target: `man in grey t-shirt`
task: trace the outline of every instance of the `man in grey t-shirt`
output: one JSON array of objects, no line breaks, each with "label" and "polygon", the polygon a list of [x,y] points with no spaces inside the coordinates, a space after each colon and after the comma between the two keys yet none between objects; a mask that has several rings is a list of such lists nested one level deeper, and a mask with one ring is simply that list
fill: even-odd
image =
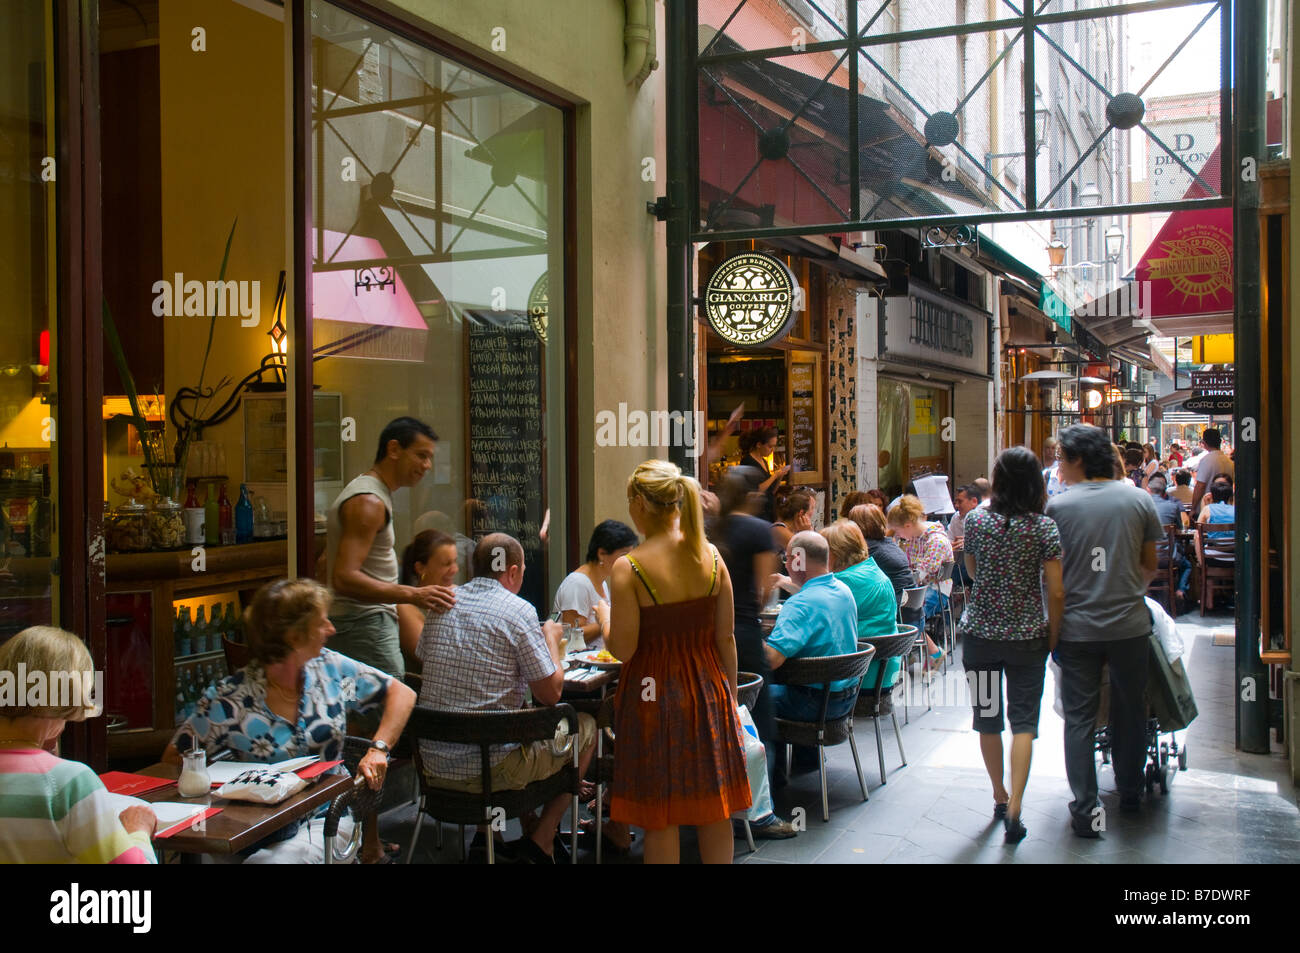
[{"label": "man in grey t-shirt", "polygon": [[1108,717],[1116,782],[1125,811],[1139,807],[1146,751],[1144,690],[1146,686],[1151,619],[1143,598],[1157,567],[1156,542],[1162,538],[1161,523],[1148,493],[1114,479],[1114,452],[1105,431],[1089,425],[1073,425],[1059,432],[1059,470],[1071,489],[1049,500],[1045,513],[1058,524],[1061,538],[1066,602],[1058,650],[1065,721],[1065,755],[1067,775],[1074,797],[1069,807],[1076,835],[1095,838],[1100,830],[1094,748],[1094,727],[1100,700],[1102,667],[1109,665],[1110,700]]}]

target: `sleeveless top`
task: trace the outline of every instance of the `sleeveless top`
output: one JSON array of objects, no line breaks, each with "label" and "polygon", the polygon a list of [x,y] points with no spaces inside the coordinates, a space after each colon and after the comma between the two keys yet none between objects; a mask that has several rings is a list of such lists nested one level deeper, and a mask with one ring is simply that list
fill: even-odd
[{"label": "sleeveless top", "polygon": [[[346,501],[358,495],[370,494],[379,498],[385,506],[385,525],[377,534],[360,568],[363,573],[380,582],[395,584],[399,581],[400,569],[395,547],[395,537],[392,518],[393,506],[391,495],[384,481],[369,472],[352,480],[342,491],[329,509],[327,519],[327,553],[328,579],[332,580],[342,529],[340,509]],[[365,603],[334,593],[329,616],[334,619],[352,618],[379,613],[386,613],[396,618],[396,606],[392,604]]]}]

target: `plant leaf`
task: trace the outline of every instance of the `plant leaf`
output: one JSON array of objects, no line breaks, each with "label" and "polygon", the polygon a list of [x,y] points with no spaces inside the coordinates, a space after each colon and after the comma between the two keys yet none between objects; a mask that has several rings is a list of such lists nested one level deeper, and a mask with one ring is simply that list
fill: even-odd
[{"label": "plant leaf", "polygon": [[104,332],[117,369],[123,384],[132,413],[131,418],[139,433],[146,466],[155,482],[155,490],[159,476],[158,461],[154,459],[147,433],[147,422],[140,409],[137,390],[133,376],[130,372],[115,324],[106,297],[102,302]]}]

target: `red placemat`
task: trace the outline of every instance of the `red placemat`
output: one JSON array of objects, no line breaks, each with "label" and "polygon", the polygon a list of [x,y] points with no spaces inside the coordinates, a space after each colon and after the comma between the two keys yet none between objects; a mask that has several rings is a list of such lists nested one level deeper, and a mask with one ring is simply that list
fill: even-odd
[{"label": "red placemat", "polygon": [[108,791],[119,794],[135,796],[175,784],[173,780],[117,771],[110,771],[98,776]]},{"label": "red placemat", "polygon": [[190,828],[195,823],[221,813],[222,809],[214,807],[208,809],[200,814],[196,813],[195,815],[172,826],[160,832],[154,833],[154,839],[166,838]]},{"label": "red placemat", "polygon": [[295,772],[299,777],[305,780],[313,778],[342,763],[341,759],[332,761],[318,762],[306,766]]}]

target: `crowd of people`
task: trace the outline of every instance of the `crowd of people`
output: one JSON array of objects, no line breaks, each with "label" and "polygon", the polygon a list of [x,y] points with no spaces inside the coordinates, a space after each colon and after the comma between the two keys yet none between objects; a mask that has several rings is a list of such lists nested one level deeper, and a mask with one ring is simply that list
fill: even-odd
[{"label": "crowd of people", "polygon": [[[1060,664],[1071,826],[1080,837],[1097,837],[1098,790],[1093,748],[1103,669],[1108,671],[1113,764],[1123,810],[1138,809],[1142,790],[1149,581],[1172,558],[1165,526],[1192,518],[1208,524],[1232,522],[1232,465],[1215,430],[1206,430],[1193,473],[1176,444],[1162,461],[1152,448],[1117,447],[1098,427],[1070,425],[1052,439],[1045,462],[1022,446],[1002,451],[988,480],[959,486],[948,525],[930,519],[918,497],[907,491],[891,501],[878,488],[847,494],[836,520],[816,531],[817,498],[805,488],[785,486],[771,460],[772,436],[750,431],[746,460],[725,477],[715,497],[665,460],[644,462],[627,480],[628,523],[605,519],[592,533],[583,563],[561,581],[547,622],[519,595],[526,571],[524,545],[504,532],[474,540],[465,582],[461,540],[436,529],[421,530],[398,557],[393,530],[393,492],[418,482],[431,467],[437,436],[425,423],[400,417],[382,432],[373,468],[349,483],[329,510],[323,585],[311,579],[282,580],[259,590],[245,616],[250,663],[211,687],[162,755],[174,763],[188,750],[232,751],[239,760],[271,762],[308,753],[334,760],[346,733],[373,739],[357,770],[377,789],[418,696],[402,682],[412,663],[420,670],[419,704],[437,709],[512,710],[561,700],[566,640],[606,649],[623,663],[615,699],[615,762],[606,832],[622,848],[640,828],[647,862],[677,862],[680,826],[694,826],[705,862],[731,861],[735,818],[753,806],[736,691],[740,671],[764,680],[751,714],[765,751],[772,790],[818,765],[817,751],[797,749],[787,765],[775,719],[817,720],[825,686],[774,685],[772,675],[791,659],[853,654],[862,638],[895,634],[900,623],[924,627],[950,606],[938,582],[951,578],[967,589],[958,627],[981,751],[1008,844],[1027,836],[1021,814],[1049,654]],[[0,707],[0,858],[153,863],[151,812],[139,807],[115,814],[91,770],[49,753],[64,724],[85,710]],[[89,655],[79,638],[56,629],[28,629],[0,647],[0,672],[34,667],[89,669]],[[490,755],[492,789],[516,789],[554,774],[570,762],[549,742],[494,747]],[[434,787],[465,792],[482,790],[478,747],[424,741],[417,752],[420,768]],[[562,849],[555,834],[569,801],[563,794],[523,819],[523,837],[501,852],[521,862],[553,863]],[[244,852],[250,862],[320,855],[319,816]],[[40,777],[50,816],[36,828],[17,821],[15,785],[27,775]],[[859,699],[859,679],[831,683],[827,718],[846,715]],[[596,722],[584,713],[569,728],[585,773],[595,748]],[[785,838],[798,831],[770,810],[752,821],[755,837]],[[371,822],[364,834],[363,859],[378,863],[395,855]],[[886,661],[879,712],[888,713],[904,662]],[[945,648],[926,635],[927,668],[943,662]],[[902,612],[906,591],[923,589],[924,604]],[[1007,775],[1002,736],[1007,720],[1013,733]],[[875,686],[880,662],[860,682]],[[767,635],[761,618],[775,611],[775,623]],[[493,834],[482,827],[471,850]]]}]

